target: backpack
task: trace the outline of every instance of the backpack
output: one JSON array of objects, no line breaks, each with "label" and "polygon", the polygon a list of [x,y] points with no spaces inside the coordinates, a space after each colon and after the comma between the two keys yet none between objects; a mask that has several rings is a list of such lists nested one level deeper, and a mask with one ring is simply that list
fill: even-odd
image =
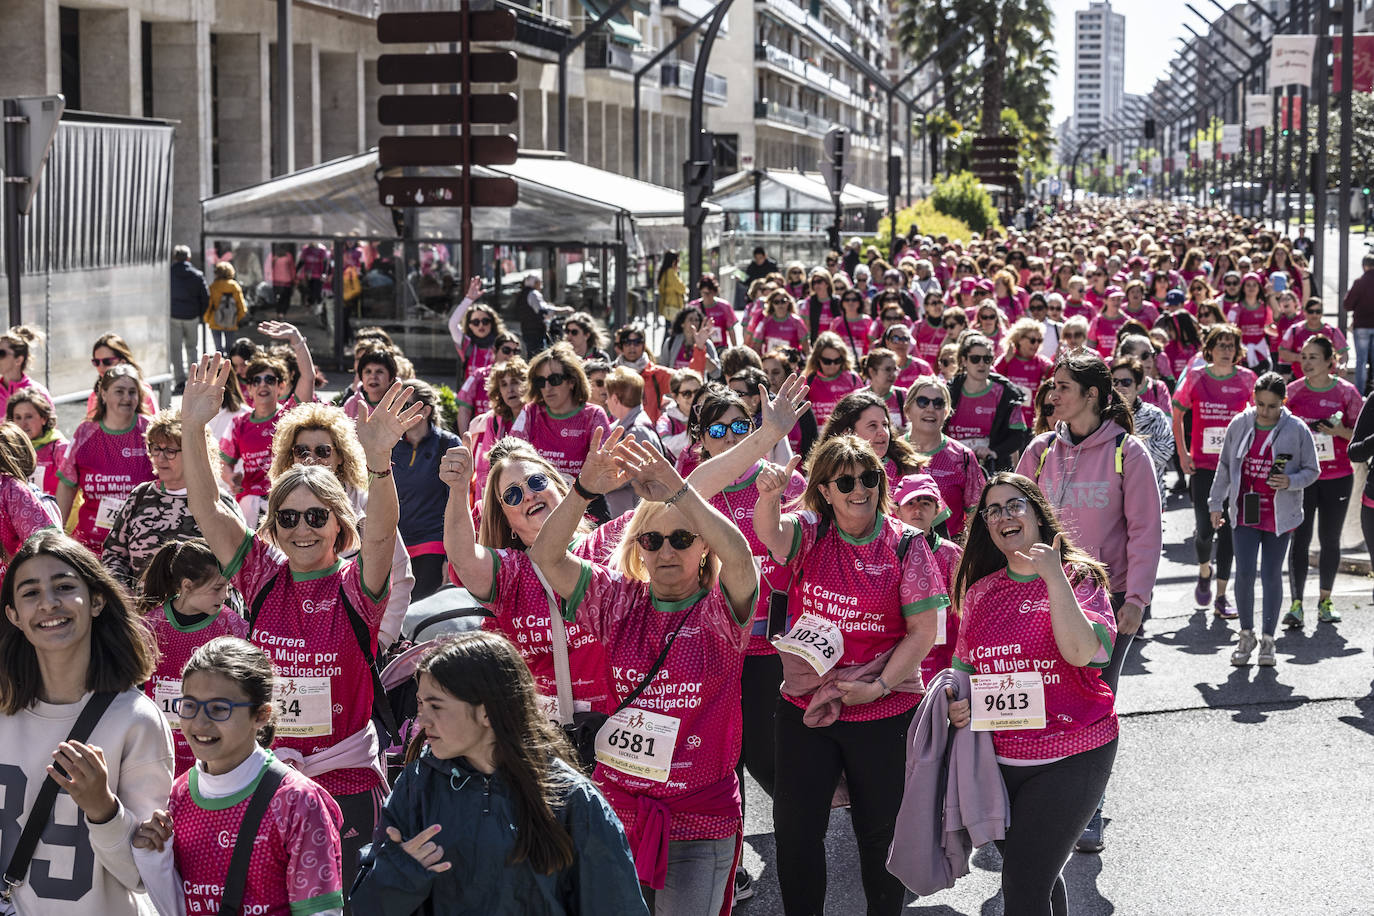
[{"label": "backpack", "polygon": [[[1123,446],[1127,433],[1123,432],[1116,436],[1115,443],[1115,453],[1114,466],[1118,475],[1124,476],[1124,451]],[[1038,460],[1035,475],[1035,480],[1038,484],[1049,451],[1052,447],[1057,437],[1055,432],[1051,431],[1045,447]]]},{"label": "backpack", "polygon": [[224,292],[220,296],[212,317],[214,323],[222,329],[230,329],[235,327],[238,315],[237,302],[232,292]]}]

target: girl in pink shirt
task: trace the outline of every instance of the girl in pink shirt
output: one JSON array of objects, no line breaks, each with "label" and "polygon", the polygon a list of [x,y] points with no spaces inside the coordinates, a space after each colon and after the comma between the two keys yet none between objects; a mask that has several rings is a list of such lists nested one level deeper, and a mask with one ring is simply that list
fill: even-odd
[{"label": "girl in pink shirt", "polygon": [[[933,367],[938,360],[938,352],[928,360],[922,356],[917,355],[912,332],[902,325],[895,325],[886,329],[878,346],[892,352],[897,373],[894,385],[906,390],[917,378],[934,373]],[[918,331],[925,323],[917,324]],[[942,328],[938,333],[943,334]]]},{"label": "girl in pink shirt", "polygon": [[1091,322],[1088,337],[1089,345],[1095,348],[1103,358],[1109,358],[1114,351],[1118,332],[1129,318],[1123,311],[1121,306],[1124,300],[1124,294],[1119,287],[1111,287],[1107,292],[1102,310]]},{"label": "girl in pink shirt", "polygon": [[40,345],[43,339],[41,332],[28,326],[16,326],[0,334],[0,405],[7,405],[11,396],[20,391],[27,390],[36,392],[51,403],[51,396],[43,385],[29,376],[27,370],[32,349]]},{"label": "girl in pink shirt", "polygon": [[[939,292],[931,292],[926,294],[923,305],[923,315],[915,324],[912,331],[914,342],[914,353],[932,366],[938,359],[940,349],[946,341],[946,333],[941,321],[945,311],[944,299]],[[886,345],[894,349],[890,340]]]},{"label": "girl in pink shirt", "polygon": [[92,419],[95,415],[99,401],[99,389],[100,378],[106,370],[118,365],[132,366],[140,385],[145,412],[150,415],[157,412],[157,407],[150,387],[143,381],[144,375],[143,371],[133,357],[132,352],[127,343],[117,334],[112,332],[101,336],[93,345],[91,362],[96,372],[96,388],[92,390],[87,402],[86,419]]},{"label": "girl in pink shirt", "polygon": [[[899,387],[897,381],[899,376],[896,353],[880,346],[871,351],[860,363],[862,374],[869,384],[862,390],[868,391],[881,398],[888,408],[890,425],[894,435],[904,433],[907,425],[904,410],[906,386]],[[925,372],[913,374],[913,379],[931,373],[927,365]]]},{"label": "girl in pink shirt", "polygon": [[843,294],[840,301],[842,312],[831,324],[829,329],[845,341],[856,360],[867,353],[871,343],[870,338],[874,330],[875,320],[864,313],[865,303],[863,296],[857,290],[849,290]]},{"label": "girl in pink shirt", "polygon": [[1240,301],[1228,310],[1226,320],[1240,329],[1242,343],[1245,349],[1239,363],[1257,372],[1261,372],[1270,367],[1272,360],[1267,338],[1269,326],[1274,322],[1274,312],[1262,295],[1263,280],[1258,273],[1248,272],[1242,278]]},{"label": "girl in pink shirt", "polygon": [[[1030,393],[1038,390],[1040,383],[1053,372],[1053,362],[1039,351],[1045,339],[1041,323],[1030,318],[1022,318],[1009,331],[1005,350],[1001,358],[994,366],[995,371],[1005,376]],[[1022,423],[1029,429],[1034,425],[1034,405],[1029,403],[1020,407]]]},{"label": "girl in pink shirt", "polygon": [[839,335],[831,330],[821,334],[816,340],[806,363],[805,374],[810,390],[812,409],[818,424],[823,425],[834,407],[844,395],[863,386],[863,381],[853,369],[853,358],[851,352]]},{"label": "girl in pink shirt", "polygon": [[781,290],[776,290],[769,294],[766,301],[768,310],[749,329],[745,340],[761,354],[782,347],[792,347],[805,351],[809,348],[809,333],[806,322],[796,314],[795,302],[789,294]]},{"label": "girl in pink shirt", "polygon": [[603,408],[588,403],[589,386],[580,362],[568,345],[561,343],[533,357],[529,372],[530,388],[525,406],[517,417],[511,431],[511,435],[527,440],[567,479],[572,479],[580,470],[588,452],[592,431],[598,428],[608,430],[611,424]]},{"label": "girl in pink shirt", "polygon": [[909,424],[908,438],[919,457],[927,459],[925,470],[936,482],[949,515],[944,524],[949,538],[960,538],[963,533],[967,516],[981,495],[986,478],[977,456],[967,445],[945,435],[944,428],[951,412],[949,391],[944,381],[937,377],[929,376],[918,380],[908,391],[905,408]]},{"label": "girl in pink shirt", "polygon": [[29,438],[36,452],[36,466],[28,481],[48,496],[56,496],[58,483],[57,470],[65,460],[69,444],[66,438],[56,427],[56,415],[55,408],[47,397],[32,389],[24,389],[12,395],[6,407],[6,418],[20,427]]}]

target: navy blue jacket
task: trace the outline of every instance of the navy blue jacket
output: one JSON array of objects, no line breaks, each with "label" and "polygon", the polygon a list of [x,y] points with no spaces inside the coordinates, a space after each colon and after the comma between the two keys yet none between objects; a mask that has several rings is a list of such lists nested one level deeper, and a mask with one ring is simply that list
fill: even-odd
[{"label": "navy blue jacket", "polygon": [[458,436],[431,424],[429,434],[415,447],[404,437],[393,447],[392,468],[400,506],[399,533],[407,548],[443,539],[443,520],[449,489],[438,477],[439,463],[448,449],[462,444]]},{"label": "navy blue jacket", "polygon": [[204,275],[187,261],[173,261],[171,267],[170,299],[171,309],[171,317],[175,319],[202,319],[209,306],[209,297]]}]

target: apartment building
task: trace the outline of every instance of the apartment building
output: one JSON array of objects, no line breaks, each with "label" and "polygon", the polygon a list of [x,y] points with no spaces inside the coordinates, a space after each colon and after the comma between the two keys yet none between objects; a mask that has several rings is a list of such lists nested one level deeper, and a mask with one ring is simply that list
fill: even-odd
[{"label": "apartment building", "polygon": [[1087,9],[1075,12],[1074,101],[1073,119],[1075,131],[1081,136],[1096,129],[1101,123],[1119,112],[1123,106],[1125,47],[1125,16],[1113,11],[1109,0],[1094,0]]}]

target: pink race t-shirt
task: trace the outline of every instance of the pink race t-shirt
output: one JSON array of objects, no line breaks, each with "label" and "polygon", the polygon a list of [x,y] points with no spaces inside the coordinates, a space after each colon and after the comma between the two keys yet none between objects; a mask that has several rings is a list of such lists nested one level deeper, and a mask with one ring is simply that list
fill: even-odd
[{"label": "pink race t-shirt", "polygon": [[148,613],[145,618],[152,632],[159,651],[159,659],[152,676],[144,685],[144,691],[159,707],[172,730],[175,755],[175,775],[182,774],[194,765],[195,758],[180,728],[181,720],[171,707],[171,699],[181,695],[182,670],[196,650],[213,639],[222,636],[232,636],[247,639],[249,631],[248,623],[230,608],[222,607],[215,615],[204,615],[201,620],[185,628],[177,622],[168,604],[159,609]]},{"label": "pink race t-shirt", "polygon": [[1176,407],[1193,411],[1192,431],[1189,452],[1197,468],[1215,470],[1218,464],[1224,432],[1231,420],[1253,402],[1253,389],[1256,378],[1255,373],[1244,367],[1236,367],[1228,376],[1217,378],[1206,365],[1189,370],[1175,391],[1173,400]]},{"label": "pink race t-shirt", "polygon": [[1250,447],[1242,461],[1240,489],[1243,499],[1246,494],[1256,494],[1259,498],[1259,510],[1258,521],[1252,525],[1244,521],[1242,515],[1233,507],[1233,517],[1238,525],[1256,528],[1263,532],[1276,533],[1276,519],[1274,501],[1275,490],[1267,481],[1272,470],[1274,457],[1269,438],[1273,428],[1265,429],[1256,425]]},{"label": "pink race t-shirt", "polygon": [[[276,674],[279,712],[275,745],[309,756],[329,749],[369,725],[373,704],[373,680],[341,598],[345,596],[368,630],[370,651],[375,655],[378,631],[389,594],[390,582],[382,594],[371,595],[362,581],[360,564],[354,560],[340,560],[327,569],[306,573],[291,572],[284,554],[253,533],[246,533],[240,548],[224,572],[251,607],[263,590],[271,588],[253,624],[251,640],[271,656]],[[371,791],[381,783],[379,775],[370,768],[349,768],[320,773],[315,780],[334,796]]]},{"label": "pink race t-shirt", "polygon": [[[679,720],[668,781],[657,782],[597,763],[593,780],[629,795],[669,801],[710,787],[732,777],[739,758],[742,736],[740,681],[749,628],[739,623],[719,585],[677,602],[655,600],[648,583],[626,577],[603,566],[580,559],[581,572],[576,586],[566,602],[566,613],[588,628],[605,647],[617,703],[630,694],[647,674],[671,634],[682,625],[658,674],[626,711],[643,710]],[[671,841],[719,839],[736,835],[743,817],[674,812],[668,834]],[[640,811],[637,805],[616,804],[616,793],[609,794],[627,834],[634,834]]]},{"label": "pink race t-shirt", "polygon": [[906,364],[898,366],[898,372],[894,385],[903,389],[908,389],[919,378],[926,376],[932,376],[936,374],[931,364],[921,357],[914,355],[909,355]]},{"label": "pink race t-shirt", "polygon": [[823,428],[834,408],[845,395],[862,387],[862,380],[854,371],[843,371],[830,378],[817,373],[807,379],[810,387],[809,396],[818,427]]},{"label": "pink race t-shirt", "polygon": [[[337,803],[319,784],[290,769],[271,799],[256,835],[245,885],[242,912],[272,916],[299,916],[343,907],[341,830],[343,819]],[[176,778],[167,807],[176,827],[172,846],[188,914],[216,913],[223,897],[231,855],[253,793],[261,780],[261,774],[240,794],[223,798],[203,798],[198,786],[202,774],[195,768]]]},{"label": "pink race t-shirt", "polygon": [[139,414],[132,425],[124,430],[110,430],[104,424],[89,420],[78,425],[71,445],[58,471],[59,479],[80,490],[84,498],[78,513],[78,520],[72,536],[98,556],[103,552],[103,543],[111,528],[115,513],[136,486],[155,477],[146,449],[145,433],[150,421],[149,415]]},{"label": "pink race t-shirt", "polygon": [[1115,349],[1118,332],[1130,317],[1123,311],[1119,310],[1115,318],[1109,317],[1104,313],[1099,313],[1091,322],[1088,335],[1089,342],[1093,343],[1099,354],[1105,358],[1109,358]]},{"label": "pink race t-shirt", "polygon": [[938,360],[939,352],[945,341],[945,331],[939,320],[932,326],[928,317],[915,323],[913,334],[915,342],[915,354],[923,359],[928,363],[933,365]]},{"label": "pink race t-shirt", "polygon": [[784,347],[803,348],[809,341],[809,330],[805,321],[797,315],[790,314],[779,320],[771,314],[761,318],[751,326],[750,335],[762,353]]},{"label": "pink race t-shirt", "polygon": [[604,410],[597,405],[586,404],[563,415],[555,415],[542,404],[530,403],[525,406],[517,417],[510,431],[511,435],[526,440],[561,473],[570,480],[580,472],[590,446],[592,430],[599,427],[608,433],[611,424]]},{"label": "pink race t-shirt", "polygon": [[[548,598],[526,553],[516,549],[490,550],[493,563],[493,588],[489,597],[473,596],[496,615],[483,621],[483,626],[501,633],[511,640],[531,671],[538,691],[546,701],[556,701],[558,690],[554,667]],[[611,713],[615,709],[604,648],[583,624],[572,622],[566,624],[569,666],[575,712],[589,711]]]},{"label": "pink race t-shirt", "polygon": [[1252,308],[1242,303],[1238,303],[1227,312],[1227,320],[1238,327],[1241,332],[1242,342],[1247,345],[1257,345],[1266,339],[1265,329],[1273,320],[1273,310],[1266,304],[1261,303]]},{"label": "pink race t-shirt", "polygon": [[848,344],[856,359],[866,354],[871,346],[871,337],[875,324],[881,329],[881,322],[875,319],[864,316],[852,319],[838,317],[832,321],[829,329],[839,335],[841,339]]},{"label": "pink race t-shirt", "polygon": [[242,482],[239,496],[267,496],[271,482],[268,474],[272,461],[272,441],[278,421],[288,406],[284,404],[269,418],[258,420],[251,411],[234,417],[229,434],[220,442],[220,449],[225,459],[231,466],[237,461],[242,461]]},{"label": "pink race t-shirt", "polygon": [[1034,424],[1034,410],[1033,397],[1042,382],[1053,374],[1054,368],[1053,362],[1043,354],[1037,353],[1029,360],[1024,360],[1017,355],[1009,354],[1005,356],[994,366],[995,370],[1019,385],[1032,395],[1027,404],[1023,405],[1019,408],[1022,423],[1029,428]]},{"label": "pink race t-shirt", "polygon": [[[1318,334],[1324,335],[1331,341],[1334,353],[1339,357],[1349,353],[1348,341],[1337,327],[1325,324],[1315,331],[1307,327],[1306,323],[1300,321],[1289,326],[1283,333],[1280,344],[1282,348],[1296,352],[1300,351],[1309,338]],[[1295,361],[1291,364],[1295,378],[1301,378],[1302,370],[1300,361]]]},{"label": "pink race t-shirt", "polygon": [[993,731],[993,746],[998,757],[1024,765],[1051,761],[1101,747],[1117,737],[1119,730],[1112,691],[1101,678],[1100,669],[1107,667],[1117,631],[1107,592],[1090,576],[1078,576],[1072,569],[1066,570],[1074,587],[1074,595],[1097,636],[1100,648],[1089,664],[1082,667],[1071,665],[1060,655],[1051,623],[1047,586],[1039,576],[1024,580],[1005,568],[979,579],[969,588],[962,601],[960,626],[952,665],[973,675],[1040,671],[1044,681],[1046,724],[1045,729]]},{"label": "pink race t-shirt", "polygon": [[[794,577],[789,604],[789,629],[803,613],[810,613],[837,624],[843,638],[843,650],[836,666],[865,665],[896,646],[907,635],[907,618],[918,613],[934,612],[950,603],[924,537],[913,537],[904,560],[899,561],[896,552],[904,531],[911,529],[894,516],[877,515],[871,533],[858,539],[845,535],[833,521],[818,540],[820,517],[808,509],[782,519],[793,528],[792,544],[786,562]],[[898,715],[917,705],[921,697],[917,693],[896,692],[870,703],[843,707],[840,721],[868,721]],[[782,694],[785,699],[805,710],[809,698]]]},{"label": "pink race t-shirt", "polygon": [[[1309,424],[1339,416],[1341,425],[1354,429],[1363,405],[1363,399],[1354,385],[1346,380],[1334,377],[1326,388],[1318,389],[1311,387],[1306,379],[1300,378],[1287,385],[1287,406],[1290,412]],[[1354,472],[1348,456],[1348,440],[1338,436],[1330,436],[1313,429],[1314,439],[1318,439],[1319,479],[1335,479],[1349,476]],[[1330,442],[1326,442],[1323,436],[1329,436]]]},{"label": "pink race t-shirt", "polygon": [[[1003,390],[1002,384],[991,380],[987,389],[976,395],[969,394],[966,389],[962,391],[958,403],[946,424],[945,433],[971,447],[975,444],[986,446],[991,436],[993,423]],[[1019,419],[1014,413],[1013,418]]]},{"label": "pink race t-shirt", "polygon": [[493,366],[489,363],[471,368],[456,397],[457,403],[468,407],[476,413],[490,408],[490,401],[487,391],[487,383]]},{"label": "pink race t-shirt", "polygon": [[33,441],[36,454],[35,473],[28,479],[43,492],[54,497],[57,491],[58,471],[66,457],[70,443],[54,430]]},{"label": "pink race t-shirt", "polygon": [[[951,666],[955,643],[959,628],[959,617],[951,604],[939,611],[945,615],[941,626],[937,628],[936,641],[921,663],[922,681],[928,684],[932,677]],[[952,585],[957,567],[963,552],[957,543],[929,534],[926,538],[928,544],[934,539],[935,546],[932,552],[935,567],[948,594]]]},{"label": "pink race t-shirt", "polygon": [[942,436],[940,447],[933,453],[918,453],[930,459],[924,470],[934,479],[941,492],[942,499],[950,513],[946,526],[949,535],[955,539],[963,533],[967,515],[977,505],[986,482],[986,476],[974,452],[962,443],[947,436]]},{"label": "pink race t-shirt", "polygon": [[710,336],[711,341],[719,348],[725,346],[729,330],[738,323],[738,318],[733,307],[717,298],[709,307],[704,307],[704,311],[713,324]]}]

